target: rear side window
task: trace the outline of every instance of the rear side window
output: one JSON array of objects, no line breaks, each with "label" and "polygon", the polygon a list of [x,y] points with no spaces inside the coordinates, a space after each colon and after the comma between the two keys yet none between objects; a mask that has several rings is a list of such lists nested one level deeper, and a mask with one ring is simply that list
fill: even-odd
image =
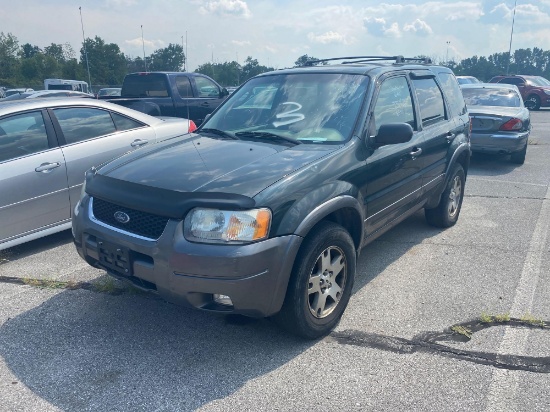
[{"label": "rear side window", "polygon": [[116,129],[119,131],[129,130],[139,128],[144,126],[145,125],[135,120],[121,115],[117,113],[111,112],[111,115],[116,126]]},{"label": "rear side window", "polygon": [[42,113],[38,111],[22,114],[14,115],[0,119],[0,162],[9,160],[39,152],[49,149],[48,140]]},{"label": "rear side window", "polygon": [[116,131],[113,121],[109,112],[94,108],[64,108],[53,110],[61,128],[67,144],[70,144],[94,138],[113,133]]},{"label": "rear side window", "polygon": [[416,90],[416,94],[419,104],[420,114],[422,119],[422,123],[425,127],[445,120],[445,109],[443,95],[437,84],[433,78],[425,78],[423,79],[418,79],[412,80]]},{"label": "rear side window", "polygon": [[454,75],[450,73],[439,73],[438,77],[441,84],[444,92],[448,99],[448,101],[452,115],[462,115],[466,113],[466,108],[462,93],[459,86],[457,81]]},{"label": "rear side window", "polygon": [[193,93],[190,81],[188,77],[184,76],[177,76],[175,82],[176,82],[176,86],[179,94],[181,98],[189,97],[193,97]]},{"label": "rear side window", "polygon": [[121,93],[124,97],[168,97],[169,95],[167,80],[165,76],[161,74],[146,74],[142,75],[129,75],[125,77]]}]

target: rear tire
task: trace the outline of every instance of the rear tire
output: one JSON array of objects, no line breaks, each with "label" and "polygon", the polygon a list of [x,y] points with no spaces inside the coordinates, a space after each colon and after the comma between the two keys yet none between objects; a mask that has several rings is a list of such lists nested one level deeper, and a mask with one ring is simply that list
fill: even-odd
[{"label": "rear tire", "polygon": [[460,212],[464,194],[465,182],[465,175],[463,167],[458,163],[453,167],[451,176],[444,191],[443,192],[439,203],[434,209],[425,209],[425,216],[428,223],[433,226],[437,227],[446,228],[452,226],[457,222]]},{"label": "rear tire", "polygon": [[331,222],[322,222],[306,237],[295,262],[282,310],[273,317],[277,324],[291,333],[307,339],[316,339],[329,333],[338,323],[349,301],[354,281],[356,266],[356,252],[354,243],[348,232],[341,226]]},{"label": "rear tire", "polygon": [[517,164],[521,165],[524,164],[526,155],[527,147],[527,143],[524,148],[521,151],[512,153],[511,156],[511,162]]}]

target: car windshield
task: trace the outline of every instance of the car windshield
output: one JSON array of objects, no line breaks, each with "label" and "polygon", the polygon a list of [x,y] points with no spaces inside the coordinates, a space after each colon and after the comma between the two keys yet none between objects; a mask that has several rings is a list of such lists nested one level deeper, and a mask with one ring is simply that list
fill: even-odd
[{"label": "car windshield", "polygon": [[350,138],[358,115],[368,82],[368,77],[362,75],[318,73],[273,75],[258,77],[251,80],[230,96],[224,105],[204,124],[203,128],[220,130],[231,135],[244,138],[280,141],[285,138],[303,143],[340,143]]},{"label": "car windshield", "polygon": [[485,106],[516,107],[521,107],[521,101],[520,97],[516,91],[511,89],[476,88],[463,88],[462,91],[467,106],[474,106],[478,105]]},{"label": "car windshield", "polygon": [[550,86],[550,81],[545,78],[540,76],[536,76],[528,79],[528,82],[535,86]]}]

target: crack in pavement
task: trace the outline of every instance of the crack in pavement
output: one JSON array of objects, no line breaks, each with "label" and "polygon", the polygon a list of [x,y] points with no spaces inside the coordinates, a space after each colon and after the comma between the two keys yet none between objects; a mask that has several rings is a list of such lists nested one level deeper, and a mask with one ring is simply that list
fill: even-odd
[{"label": "crack in pavement", "polygon": [[[455,325],[441,332],[423,332],[410,339],[365,332],[351,329],[340,332],[333,332],[324,339],[330,341],[335,341],[340,344],[372,348],[400,354],[427,353],[494,367],[502,369],[527,371],[538,373],[550,373],[550,357],[538,357],[463,350],[445,345],[439,342],[468,342],[476,332],[496,326],[503,326],[539,329],[545,330],[550,329],[550,322],[541,320],[512,318],[507,321],[498,321],[482,322],[475,320]],[[134,288],[123,288],[115,286],[103,287],[100,282],[84,282],[58,281],[46,279],[30,279],[6,276],[0,275],[0,283],[4,283],[28,286],[39,288],[75,290],[79,289],[114,295],[129,294],[142,291]],[[467,331],[467,335],[457,332],[456,330]]]},{"label": "crack in pavement", "polygon": [[[450,329],[440,332],[427,332],[421,333],[410,339],[382,335],[354,330],[347,330],[340,332],[333,332],[325,339],[329,341],[335,341],[340,344],[372,348],[401,354],[426,353],[498,368],[512,370],[519,370],[538,373],[550,373],[550,357],[543,357],[527,356],[463,350],[445,345],[439,342],[466,342],[471,339]],[[537,325],[525,320],[515,318],[502,322],[494,321],[483,323],[476,320],[455,325],[452,327],[464,327],[473,334],[482,330],[496,326],[505,326],[541,329],[550,329],[545,321],[537,321]]]}]

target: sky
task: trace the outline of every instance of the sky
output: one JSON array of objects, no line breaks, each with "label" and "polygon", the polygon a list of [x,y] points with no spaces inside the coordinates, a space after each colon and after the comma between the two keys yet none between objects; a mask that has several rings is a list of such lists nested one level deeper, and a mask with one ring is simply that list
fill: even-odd
[{"label": "sky", "polygon": [[[509,51],[515,0],[465,0],[459,1],[381,0],[147,0],[0,0],[0,32],[15,34],[21,45],[28,43],[44,48],[52,43],[61,44],[69,43],[78,54],[82,44],[82,27],[86,37],[100,36],[106,43],[116,43],[125,54],[134,57],[147,55],[172,43],[181,44],[187,52],[187,69],[193,71],[199,65],[209,62],[238,61],[241,65],[249,55],[261,64],[276,68],[292,67],[297,58],[305,54],[319,58],[365,55],[403,55],[407,57],[426,55],[440,61],[459,60],[476,55],[482,56]],[[537,47],[550,51],[550,0],[516,0],[512,49]],[[82,26],[79,7],[82,13]]]}]

